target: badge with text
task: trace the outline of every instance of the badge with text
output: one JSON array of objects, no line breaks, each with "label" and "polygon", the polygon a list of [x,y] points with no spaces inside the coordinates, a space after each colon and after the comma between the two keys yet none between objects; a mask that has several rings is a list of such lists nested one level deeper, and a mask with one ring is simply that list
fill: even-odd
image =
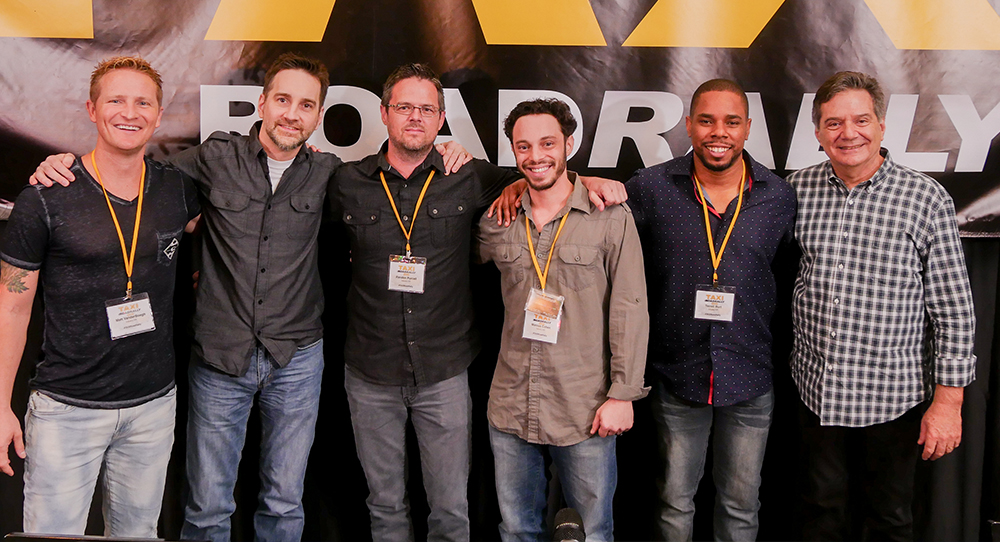
[{"label": "badge with text", "polygon": [[130,299],[116,298],[105,302],[110,331],[111,339],[114,340],[155,330],[155,324],[148,294],[144,293],[133,294]]},{"label": "badge with text", "polygon": [[565,297],[552,295],[536,288],[532,288],[525,306],[525,319],[522,338],[555,344],[556,342],[561,323],[561,314]]},{"label": "badge with text", "polygon": [[695,310],[694,319],[732,322],[736,294],[734,288],[725,286],[697,285],[696,290]]},{"label": "badge with text", "polygon": [[388,289],[390,290],[411,293],[424,293],[424,281],[427,258],[398,255],[390,255],[389,266],[389,274]]}]

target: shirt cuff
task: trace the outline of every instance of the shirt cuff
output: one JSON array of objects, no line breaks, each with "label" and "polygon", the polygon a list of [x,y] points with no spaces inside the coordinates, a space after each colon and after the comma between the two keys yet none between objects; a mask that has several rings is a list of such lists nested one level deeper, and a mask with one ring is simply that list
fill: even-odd
[{"label": "shirt cuff", "polygon": [[625,401],[632,401],[645,398],[652,387],[633,386],[621,383],[612,383],[611,387],[607,395],[610,398]]},{"label": "shirt cuff", "polygon": [[967,358],[937,358],[935,365],[935,373],[934,378],[935,384],[950,387],[965,387],[972,383],[976,377],[976,365],[977,357],[974,355]]}]

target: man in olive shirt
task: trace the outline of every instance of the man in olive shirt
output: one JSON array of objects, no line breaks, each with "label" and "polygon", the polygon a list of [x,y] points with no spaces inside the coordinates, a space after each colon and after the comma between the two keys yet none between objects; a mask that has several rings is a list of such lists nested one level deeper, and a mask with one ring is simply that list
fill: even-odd
[{"label": "man in olive shirt", "polygon": [[559,472],[567,502],[581,514],[589,541],[613,540],[612,501],[617,481],[615,438],[633,425],[632,401],[644,397],[650,390],[642,385],[648,332],[648,318],[642,255],[638,235],[630,211],[622,204],[598,213],[575,174],[566,170],[566,159],[572,148],[576,122],[566,104],[557,100],[534,100],[517,105],[505,120],[505,132],[511,140],[519,169],[528,181],[528,192],[511,227],[505,228],[484,216],[478,234],[477,261],[495,261],[502,278],[502,293],[506,310],[500,353],[490,393],[488,412],[498,495],[503,521],[500,527],[503,540],[538,540],[544,537],[545,473],[544,448],[548,450]]}]

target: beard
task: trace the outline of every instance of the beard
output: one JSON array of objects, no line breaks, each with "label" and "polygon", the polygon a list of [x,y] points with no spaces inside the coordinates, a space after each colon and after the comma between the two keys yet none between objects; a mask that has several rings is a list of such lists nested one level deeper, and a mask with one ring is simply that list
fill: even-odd
[{"label": "beard", "polygon": [[[291,151],[299,147],[311,136],[312,132],[301,131],[299,137],[286,136],[279,133],[277,124],[273,124],[265,128],[265,133],[278,148],[283,151]],[[289,125],[301,129],[302,125]]]},{"label": "beard", "polygon": [[[405,130],[409,125],[404,128],[403,136],[392,139],[393,146],[403,154],[413,157],[422,157],[427,155],[434,143],[433,137],[429,142],[425,139],[416,137],[406,137]],[[421,128],[426,130],[426,125],[419,124]]]},{"label": "beard", "polygon": [[[525,176],[525,180],[533,190],[539,191],[543,191],[552,187],[556,182],[565,172],[567,168],[567,163],[565,159],[554,161],[532,162],[531,163],[525,162],[520,165],[519,169]],[[543,179],[536,181],[531,176],[526,173],[526,169],[533,166],[545,164],[546,163],[553,164],[549,176]]]},{"label": "beard", "polygon": [[704,151],[695,150],[695,155],[699,162],[707,169],[716,173],[723,172],[734,166],[742,155],[742,152],[734,152],[732,158],[724,163],[714,162],[711,161],[711,157]]}]

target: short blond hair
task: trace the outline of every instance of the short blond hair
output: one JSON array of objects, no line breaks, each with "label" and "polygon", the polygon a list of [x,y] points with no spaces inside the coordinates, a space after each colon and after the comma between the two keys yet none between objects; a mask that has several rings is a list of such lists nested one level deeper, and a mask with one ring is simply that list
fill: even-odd
[{"label": "short blond hair", "polygon": [[117,56],[102,61],[96,67],[91,76],[89,95],[91,102],[96,102],[100,94],[100,81],[106,74],[112,71],[122,69],[127,69],[132,70],[148,76],[155,84],[157,89],[156,94],[157,104],[162,106],[162,80],[160,74],[151,66],[149,62],[142,58],[137,56]]}]

